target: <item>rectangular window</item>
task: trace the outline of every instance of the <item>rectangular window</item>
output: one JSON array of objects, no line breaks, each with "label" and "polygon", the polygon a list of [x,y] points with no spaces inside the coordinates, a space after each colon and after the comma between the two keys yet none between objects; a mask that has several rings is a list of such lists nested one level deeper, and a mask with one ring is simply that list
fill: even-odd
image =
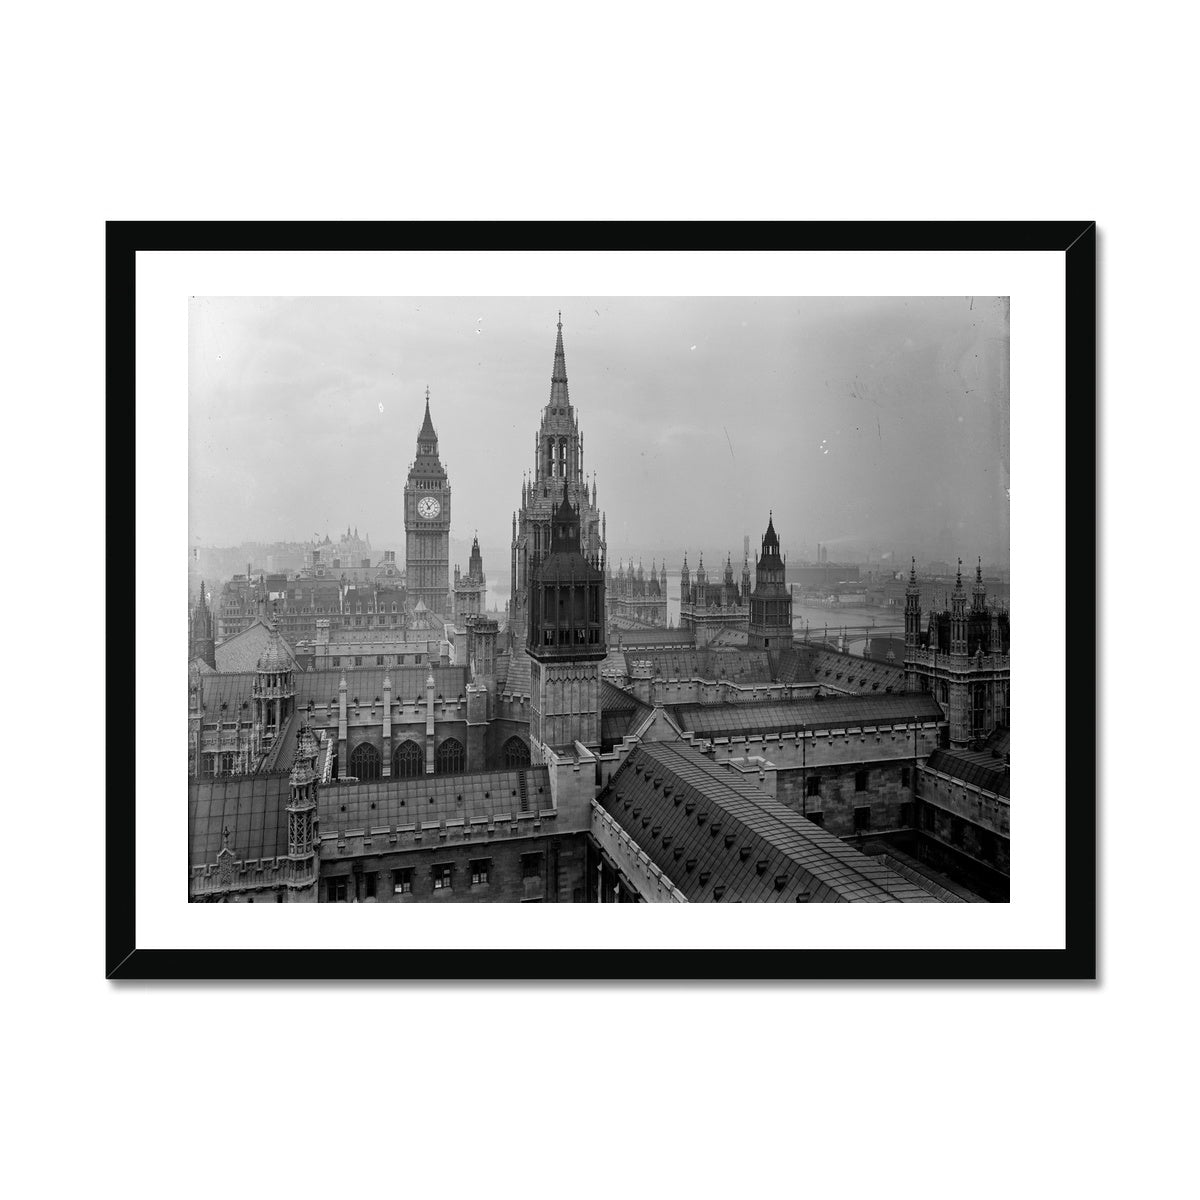
[{"label": "rectangular window", "polygon": [[453,868],[452,864],[440,864],[434,866],[432,871],[433,887],[436,890],[450,889],[452,886],[452,874]]},{"label": "rectangular window", "polygon": [[868,770],[860,770],[855,773],[855,792],[862,792],[866,791],[868,786]]},{"label": "rectangular window", "polygon": [[362,656],[355,656],[354,663],[355,666],[360,667],[362,666]]},{"label": "rectangular window", "polygon": [[365,887],[365,898],[376,898],[376,882],[377,878],[376,873],[372,872],[364,875]]},{"label": "rectangular window", "polygon": [[855,832],[869,831],[871,827],[871,810],[869,806],[862,806],[854,808],[854,828]]},{"label": "rectangular window", "polygon": [[912,824],[912,803],[902,803],[900,806],[900,823],[902,827],[910,827]]},{"label": "rectangular window", "polygon": [[525,854],[521,855],[522,879],[541,877],[543,871],[543,854]]},{"label": "rectangular window", "polygon": [[820,810],[809,810],[806,814],[808,820],[817,825],[823,827],[824,825],[824,813]]},{"label": "rectangular window", "polygon": [[412,869],[401,869],[393,871],[393,890],[395,895],[407,894],[411,894],[412,890]]},{"label": "rectangular window", "polygon": [[928,806],[924,806],[923,811],[923,826],[926,831],[936,831],[936,820],[934,810]]},{"label": "rectangular window", "polygon": [[376,666],[384,666],[384,656],[380,655],[376,655]]},{"label": "rectangular window", "polygon": [[820,776],[812,775],[806,779],[806,796],[811,797],[820,797]]},{"label": "rectangular window", "polygon": [[472,860],[470,864],[471,878],[472,885],[488,884],[491,862],[490,858],[482,860]]},{"label": "rectangular window", "polygon": [[907,788],[910,786],[910,768],[904,767],[901,772],[901,786]]},{"label": "rectangular window", "polygon": [[347,877],[342,877],[332,878],[327,881],[327,902],[345,902],[347,898]]}]

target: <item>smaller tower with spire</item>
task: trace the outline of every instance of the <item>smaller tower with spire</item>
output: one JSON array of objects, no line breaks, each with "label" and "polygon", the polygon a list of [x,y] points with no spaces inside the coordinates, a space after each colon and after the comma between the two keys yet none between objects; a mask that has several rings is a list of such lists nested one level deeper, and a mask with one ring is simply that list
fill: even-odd
[{"label": "smaller tower with spire", "polygon": [[204,581],[201,579],[197,601],[191,613],[190,645],[189,660],[199,658],[212,669],[216,670],[215,653],[214,620],[207,599]]},{"label": "smaller tower with spire", "polygon": [[951,654],[965,656],[968,652],[968,627],[965,591],[962,578],[962,561],[959,557],[955,588],[951,597],[950,648]]},{"label": "smaller tower with spire", "polygon": [[317,881],[316,832],[319,743],[306,721],[297,733],[297,747],[289,777],[288,828],[288,860],[285,878],[284,900],[289,902],[315,901]]},{"label": "smaller tower with spire", "polygon": [[750,649],[781,649],[792,644],[792,600],[785,578],[785,564],[780,552],[779,538],[774,528],[772,511],[762,542],[761,554],[756,564],[756,585],[751,596],[747,644]]}]

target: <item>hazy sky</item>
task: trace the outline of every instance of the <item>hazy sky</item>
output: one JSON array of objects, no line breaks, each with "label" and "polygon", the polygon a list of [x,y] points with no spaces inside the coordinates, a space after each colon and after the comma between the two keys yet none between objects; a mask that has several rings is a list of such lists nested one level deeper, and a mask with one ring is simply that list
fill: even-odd
[{"label": "hazy sky", "polygon": [[607,511],[610,556],[666,555],[676,570],[683,554],[740,558],[743,532],[757,545],[771,508],[785,552],[798,561],[826,542],[834,559],[841,547],[1008,560],[1008,305],[1004,298],[520,298],[509,299],[196,298],[190,306],[189,396],[190,533],[193,545],[230,545],[249,540],[300,540],[357,526],[375,548],[403,550],[402,492],[423,414],[425,387],[453,491],[453,538],[466,541],[478,530],[489,576],[506,572],[511,520],[550,386],[557,311],[561,306],[570,392],[584,438],[584,470],[596,473],[600,506]]}]

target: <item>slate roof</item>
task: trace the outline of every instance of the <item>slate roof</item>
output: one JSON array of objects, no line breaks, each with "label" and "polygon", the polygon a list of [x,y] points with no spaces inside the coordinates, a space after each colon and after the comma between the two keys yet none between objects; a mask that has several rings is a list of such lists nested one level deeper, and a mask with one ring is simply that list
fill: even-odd
[{"label": "slate roof", "polygon": [[[202,681],[203,705],[206,718],[213,720],[235,720],[240,713],[243,702],[248,705],[251,700],[257,672],[249,672],[203,674]],[[226,703],[226,711],[222,715],[220,705]],[[241,715],[247,720],[250,715],[249,711]]]},{"label": "slate roof", "polygon": [[223,844],[223,830],[227,825],[230,831],[229,846],[236,860],[257,859],[288,854],[286,804],[289,796],[289,779],[286,773],[221,777],[214,780],[189,782],[188,807],[189,866],[215,863]]},{"label": "slate roof", "polygon": [[328,786],[318,790],[318,813],[322,835],[335,831],[343,832],[386,829],[392,826],[433,825],[452,820],[470,821],[553,809],[548,768],[535,766],[527,768],[453,775],[438,775]]},{"label": "slate roof", "polygon": [[792,645],[770,654],[773,681],[788,684],[810,682],[814,681],[810,651]]},{"label": "slate roof", "polygon": [[626,677],[628,673],[628,662],[624,652],[615,648],[611,640],[607,644],[607,657],[601,663],[601,675]]},{"label": "slate roof", "polygon": [[995,751],[999,756],[1004,757],[1010,755],[1010,729],[998,726],[988,738],[984,748],[989,751]]},{"label": "slate roof", "polygon": [[933,751],[927,762],[927,767],[1004,797],[1009,798],[1010,785],[1008,765],[988,751],[940,750]]},{"label": "slate roof", "polygon": [[771,678],[770,665],[766,651],[724,650],[692,650],[672,651],[648,649],[643,651],[626,651],[627,658],[653,662],[655,675],[662,678],[718,680],[723,679],[768,682]]},{"label": "slate roof", "polygon": [[636,697],[603,678],[601,682],[601,739],[603,744],[612,745],[618,742],[652,710]]},{"label": "slate roof", "polygon": [[632,627],[627,629],[620,629],[609,635],[609,639],[614,645],[618,643],[621,650],[627,651],[641,646],[654,647],[663,646],[694,647],[694,633],[691,629],[647,628]]},{"label": "slate roof", "polygon": [[905,686],[905,674],[902,664],[893,665],[880,663],[832,650],[818,649],[812,653],[812,673],[815,680],[845,691],[880,693],[890,690],[894,693],[903,691]]},{"label": "slate roof", "polygon": [[691,902],[936,902],[929,893],[810,822],[737,773],[716,764],[686,743],[652,742],[637,746],[600,796],[600,803]]},{"label": "slate roof", "polygon": [[[271,640],[271,631],[267,625],[258,618],[244,630],[215,647],[215,659],[218,673],[254,671],[261,656],[266,651]],[[281,636],[279,640],[294,670],[298,669],[293,651]]]},{"label": "slate roof", "polygon": [[718,631],[709,642],[709,646],[721,646],[744,647],[748,644],[748,633],[747,629],[725,628]]},{"label": "slate roof", "polygon": [[529,697],[531,689],[531,658],[522,650],[517,650],[511,657],[502,690],[508,694]]},{"label": "slate roof", "polygon": [[669,710],[682,729],[709,737],[736,736],[746,733],[784,733],[798,730],[838,728],[935,720],[942,720],[942,712],[931,694],[924,693],[874,696],[827,696],[820,699],[735,703],[675,705]]}]

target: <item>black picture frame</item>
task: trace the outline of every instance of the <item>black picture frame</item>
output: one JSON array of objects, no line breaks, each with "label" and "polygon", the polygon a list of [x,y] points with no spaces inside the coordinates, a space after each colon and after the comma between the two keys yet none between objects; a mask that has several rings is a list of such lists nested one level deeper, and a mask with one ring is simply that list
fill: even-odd
[{"label": "black picture frame", "polygon": [[[1065,351],[1067,594],[1072,634],[1061,649],[1075,694],[1096,696],[1096,222],[1055,222],[112,222],[106,228],[107,518],[109,539],[135,509],[135,356],[136,256],[139,251],[382,251],[414,248],[542,250],[567,247],[688,250],[759,249],[937,252],[942,251],[1057,251],[1063,254],[1066,284],[1063,332]],[[607,949],[519,950],[202,949],[138,948],[135,933],[137,792],[128,768],[138,738],[108,722],[106,820],[106,977],[116,980],[236,979],[813,980],[1088,980],[1096,977],[1096,724],[1094,703],[1069,705],[1065,732],[1067,745],[1065,946],[1061,949],[611,950]],[[108,626],[108,712],[128,711],[133,648],[127,636],[117,648],[112,614]],[[107,573],[108,612],[129,611],[127,569]]]}]

